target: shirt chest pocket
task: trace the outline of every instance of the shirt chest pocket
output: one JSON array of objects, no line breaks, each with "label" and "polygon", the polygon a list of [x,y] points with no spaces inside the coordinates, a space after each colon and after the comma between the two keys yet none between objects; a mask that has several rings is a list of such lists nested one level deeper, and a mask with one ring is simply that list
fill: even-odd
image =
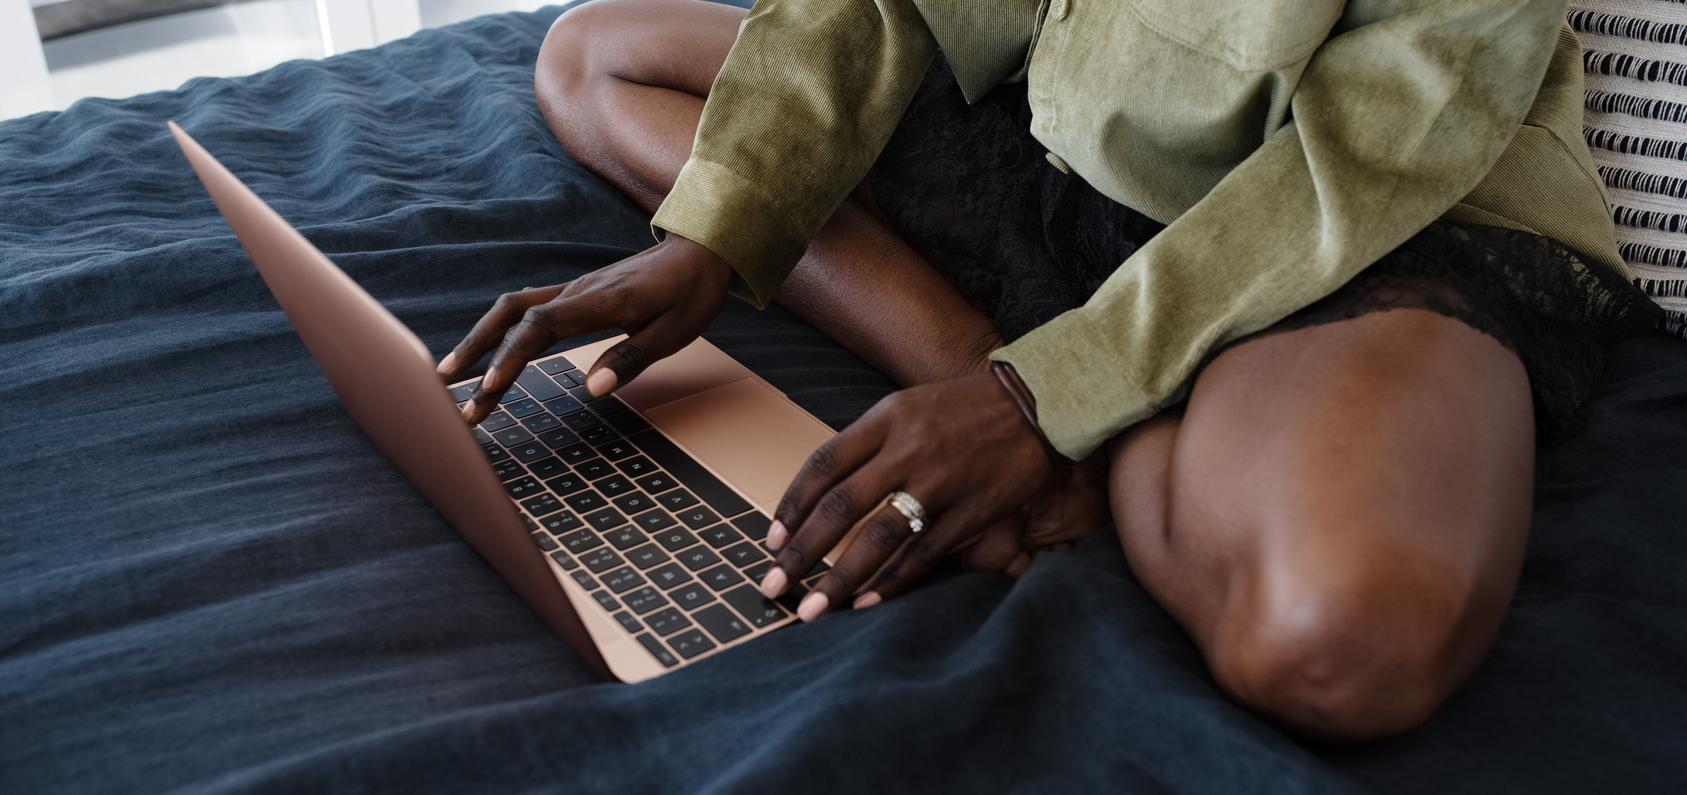
[{"label": "shirt chest pocket", "polygon": [[1343,0],[1123,0],[1142,24],[1159,35],[1245,70],[1275,70],[1305,59],[1324,42],[1342,14]]}]

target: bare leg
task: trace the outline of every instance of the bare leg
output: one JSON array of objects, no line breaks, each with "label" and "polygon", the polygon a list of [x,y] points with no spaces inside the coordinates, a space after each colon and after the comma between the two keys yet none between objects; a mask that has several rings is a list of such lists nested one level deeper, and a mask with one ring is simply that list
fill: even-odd
[{"label": "bare leg", "polygon": [[1399,732],[1420,723],[1477,666],[1497,632],[1520,570],[1530,516],[1534,438],[1530,385],[1518,359],[1495,341],[1458,321],[1408,308],[1267,336],[1235,347],[1213,361],[1197,381],[1185,412],[1159,416],[1115,440],[1112,474],[1115,522],[1134,572],[1200,645],[1219,683],[1238,700],[1291,727],[1325,738],[1360,738]]},{"label": "bare leg", "polygon": [[[620,188],[648,211],[655,211],[688,157],[705,97],[733,41],[744,10],[693,0],[600,0],[569,11],[556,21],[541,51],[535,80],[541,109],[557,137],[574,157]],[[904,385],[958,376],[983,366],[986,354],[1001,343],[992,321],[969,303],[881,219],[864,185],[836,211],[783,287],[777,301]]]}]

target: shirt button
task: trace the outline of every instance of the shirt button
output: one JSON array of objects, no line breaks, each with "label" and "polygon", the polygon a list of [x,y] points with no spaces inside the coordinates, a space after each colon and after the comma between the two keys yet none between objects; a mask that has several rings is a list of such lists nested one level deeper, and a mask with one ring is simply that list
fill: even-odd
[{"label": "shirt button", "polygon": [[1052,152],[1047,152],[1044,157],[1053,167],[1065,174],[1071,174],[1071,167],[1060,157]]},{"label": "shirt button", "polygon": [[1048,12],[1055,20],[1061,20],[1066,17],[1069,7],[1069,0],[1051,0],[1051,4]]}]

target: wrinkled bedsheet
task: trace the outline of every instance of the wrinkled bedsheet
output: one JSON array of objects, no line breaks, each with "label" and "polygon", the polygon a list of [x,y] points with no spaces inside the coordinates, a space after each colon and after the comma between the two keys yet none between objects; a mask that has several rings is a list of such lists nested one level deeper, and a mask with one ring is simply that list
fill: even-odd
[{"label": "wrinkled bedsheet", "polygon": [[[194,80],[177,91],[96,102],[0,125],[0,791],[771,791],[861,792],[946,786],[985,790],[1668,791],[1687,773],[1687,345],[1653,334],[1622,345],[1591,409],[1586,434],[1542,459],[1534,534],[1520,591],[1490,660],[1430,725],[1401,739],[1353,748],[1307,747],[1235,708],[1216,691],[1189,642],[1134,581],[1110,536],[1040,559],[1019,584],[991,575],[952,576],[877,610],[838,614],[640,686],[598,683],[364,438],[342,411],[165,131],[174,117],[441,354],[501,291],[568,279],[648,245],[646,220],[609,186],[573,162],[545,130],[531,95],[531,67],[554,10],[488,17],[323,61],[288,63],[250,78]],[[890,389],[887,380],[785,312],[733,305],[708,336],[830,424],[844,425]]]}]

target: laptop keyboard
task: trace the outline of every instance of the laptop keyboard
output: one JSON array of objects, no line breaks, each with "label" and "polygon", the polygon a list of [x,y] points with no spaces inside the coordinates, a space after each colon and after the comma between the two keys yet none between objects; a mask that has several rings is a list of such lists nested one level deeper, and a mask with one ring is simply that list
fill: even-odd
[{"label": "laptop keyboard", "polygon": [[[821,562],[778,602],[766,600],[755,586],[773,563],[763,544],[770,520],[615,397],[593,398],[584,388],[584,374],[561,356],[527,365],[495,411],[473,431],[505,489],[519,507],[538,546],[663,666],[672,667],[788,623],[797,603],[827,566]],[[479,381],[452,386],[452,397],[461,407]]]}]

